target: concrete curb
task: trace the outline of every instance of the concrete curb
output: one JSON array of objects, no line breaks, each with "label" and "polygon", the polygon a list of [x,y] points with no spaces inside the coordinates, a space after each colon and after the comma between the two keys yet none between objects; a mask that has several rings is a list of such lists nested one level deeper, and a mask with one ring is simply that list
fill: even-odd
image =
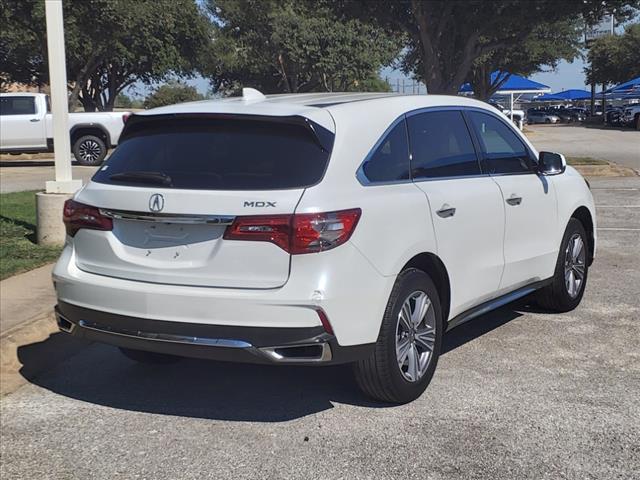
[{"label": "concrete curb", "polygon": [[[9,278],[0,282],[1,305],[0,334],[0,395],[3,396],[16,390],[36,376],[51,368],[61,361],[75,354],[87,344],[64,334],[59,333],[53,313],[53,307],[56,301],[51,279],[51,270],[54,266],[50,264]],[[32,349],[33,344],[44,344],[46,348]],[[33,354],[37,349],[38,355]]]},{"label": "concrete curb", "polygon": [[[90,344],[88,342],[79,340],[58,331],[53,312],[50,312],[25,322],[2,334],[0,338],[0,396],[4,396],[15,391],[32,379],[74,355]],[[30,348],[39,343],[36,356],[32,352],[37,349]]]}]

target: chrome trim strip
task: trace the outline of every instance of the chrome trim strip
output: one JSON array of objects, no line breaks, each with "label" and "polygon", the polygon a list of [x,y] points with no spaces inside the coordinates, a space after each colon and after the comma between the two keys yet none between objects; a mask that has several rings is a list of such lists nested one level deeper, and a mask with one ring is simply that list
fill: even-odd
[{"label": "chrome trim strip", "polygon": [[100,213],[107,217],[115,219],[132,220],[149,222],[187,224],[231,225],[235,219],[235,216],[221,215],[201,215],[179,214],[160,214],[136,212],[105,209],[99,209]]},{"label": "chrome trim strip", "polygon": [[117,335],[132,338],[174,343],[198,345],[241,349],[254,347],[249,343],[241,340],[227,339],[221,339],[168,334],[138,331],[132,331],[120,329],[115,329],[108,326],[82,320],[77,323],[80,327],[95,331]]}]

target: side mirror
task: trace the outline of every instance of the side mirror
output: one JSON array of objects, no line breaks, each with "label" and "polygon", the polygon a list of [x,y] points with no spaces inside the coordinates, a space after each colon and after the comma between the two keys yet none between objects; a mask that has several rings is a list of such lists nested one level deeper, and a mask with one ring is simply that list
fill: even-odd
[{"label": "side mirror", "polygon": [[563,154],[548,152],[540,152],[539,156],[538,169],[539,173],[546,176],[562,174],[566,169],[566,160]]}]

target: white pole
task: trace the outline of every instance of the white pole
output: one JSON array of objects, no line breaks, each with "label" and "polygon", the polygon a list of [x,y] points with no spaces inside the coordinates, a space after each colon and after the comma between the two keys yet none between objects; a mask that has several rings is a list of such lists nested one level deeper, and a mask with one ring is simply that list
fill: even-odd
[{"label": "white pole", "polygon": [[55,181],[46,181],[46,193],[73,193],[81,187],[81,180],[72,181],[71,155],[70,140],[68,124],[68,102],[63,17],[63,11],[62,0],[45,0],[46,26],[50,83],[55,166]]},{"label": "white pole", "polygon": [[513,92],[511,92],[510,95],[510,118],[513,123],[513,115],[514,103],[514,99]]}]

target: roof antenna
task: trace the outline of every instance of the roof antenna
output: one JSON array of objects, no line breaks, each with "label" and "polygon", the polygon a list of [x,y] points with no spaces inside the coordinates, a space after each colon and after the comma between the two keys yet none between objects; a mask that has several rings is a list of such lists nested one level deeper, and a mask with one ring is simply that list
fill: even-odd
[{"label": "roof antenna", "polygon": [[245,102],[256,101],[260,101],[266,99],[265,95],[260,92],[259,90],[251,88],[243,88],[242,91],[242,97]]}]

